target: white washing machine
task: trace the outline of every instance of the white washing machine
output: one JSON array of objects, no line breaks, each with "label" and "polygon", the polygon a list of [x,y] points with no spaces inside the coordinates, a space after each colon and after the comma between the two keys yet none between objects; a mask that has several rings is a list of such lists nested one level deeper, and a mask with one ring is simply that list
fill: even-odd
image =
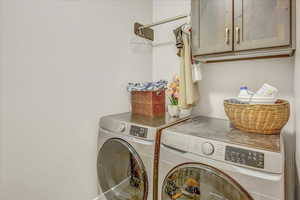
[{"label": "white washing machine", "polygon": [[181,120],[167,117],[169,116],[157,118],[150,118],[138,115],[133,115],[130,113],[123,113],[121,114],[113,115],[102,117],[100,121],[100,126],[98,140],[97,172],[98,178],[99,200],[152,200],[152,189],[153,185],[152,181],[155,144],[155,138],[158,130],[169,125]]},{"label": "white washing machine", "polygon": [[285,200],[284,177],[284,149],[282,139],[277,135],[262,135],[243,133],[231,128],[229,121],[198,116],[180,124],[163,130],[162,134],[159,165],[159,199],[166,200],[255,200]]}]

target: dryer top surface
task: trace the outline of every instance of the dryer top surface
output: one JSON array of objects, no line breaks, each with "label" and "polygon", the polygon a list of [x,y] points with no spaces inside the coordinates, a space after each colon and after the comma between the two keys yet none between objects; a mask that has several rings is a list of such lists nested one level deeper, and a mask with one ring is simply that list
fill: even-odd
[{"label": "dryer top surface", "polygon": [[141,115],[131,114],[133,113],[128,112],[124,113],[106,116],[103,118],[109,118],[120,121],[125,123],[132,124],[136,124],[136,125],[149,127],[159,129],[183,120],[187,119],[187,117],[173,118],[171,117],[167,114],[161,117],[155,117],[153,118]]}]

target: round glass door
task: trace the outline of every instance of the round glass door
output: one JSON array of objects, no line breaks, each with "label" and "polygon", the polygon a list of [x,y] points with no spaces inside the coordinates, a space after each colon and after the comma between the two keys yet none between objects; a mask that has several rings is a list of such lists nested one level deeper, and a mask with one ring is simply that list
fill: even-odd
[{"label": "round glass door", "polygon": [[185,164],[177,167],[170,171],[164,181],[162,191],[162,200],[253,200],[252,198],[240,185],[227,175],[216,169],[206,165],[193,163],[191,164]]},{"label": "round glass door", "polygon": [[114,138],[105,142],[100,150],[98,154],[97,163],[98,181],[106,200],[146,200],[147,196],[148,188],[148,181],[146,171],[142,161],[136,152],[130,144],[123,140]]}]

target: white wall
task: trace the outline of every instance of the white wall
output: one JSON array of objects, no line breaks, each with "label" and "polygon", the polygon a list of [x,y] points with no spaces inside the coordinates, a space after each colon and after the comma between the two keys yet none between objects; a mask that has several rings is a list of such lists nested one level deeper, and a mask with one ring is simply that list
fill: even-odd
[{"label": "white wall", "polygon": [[[195,110],[196,113],[208,116],[222,118],[226,118],[223,106],[223,99],[236,96],[241,85],[246,85],[254,90],[258,89],[266,82],[277,87],[280,91],[279,97],[290,100],[293,107],[294,87],[293,89],[294,58],[280,58],[278,59],[270,59],[245,61],[227,62],[211,64],[202,64],[203,79],[200,83],[199,88],[200,96],[200,100]],[[179,71],[179,59],[176,54],[175,39],[173,30],[186,21],[182,20],[177,22],[172,23],[161,26],[155,29],[156,37],[155,46],[153,50],[153,79],[157,79],[166,78],[170,80],[173,74]],[[190,12],[190,0],[153,0],[153,21]],[[289,123],[284,132],[288,150],[287,159],[287,164],[289,173],[289,194],[293,194],[293,189],[290,185],[293,185],[294,173],[294,152],[295,147],[293,114]]]},{"label": "white wall", "polygon": [[30,0],[23,1],[15,0],[0,0],[0,116],[1,130],[0,156],[1,184],[0,199],[7,200],[88,200],[94,198],[96,191],[96,148],[97,128],[99,117],[106,114],[124,111],[128,111],[128,97],[125,88],[128,81],[151,80],[152,52],[150,48],[130,46],[129,42],[133,36],[132,26],[135,21],[150,22],[152,17],[152,2],[148,0]]},{"label": "white wall", "polygon": [[[297,169],[298,175],[298,184],[297,189],[298,195],[298,199],[300,199],[300,183],[299,185],[300,180],[299,177],[300,179],[299,173],[300,175],[300,53],[299,49],[296,53],[295,58],[296,56],[295,65],[295,71],[294,78],[295,82],[294,84],[295,94],[295,98],[296,122],[295,120],[296,128],[296,154]],[[297,12],[297,48],[299,48],[300,46],[300,12]],[[295,9],[300,10],[300,4],[298,1]]]}]

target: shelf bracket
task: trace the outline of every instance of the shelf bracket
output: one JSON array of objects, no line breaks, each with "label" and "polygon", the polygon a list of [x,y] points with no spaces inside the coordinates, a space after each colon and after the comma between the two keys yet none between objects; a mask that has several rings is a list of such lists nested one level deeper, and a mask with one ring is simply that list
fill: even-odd
[{"label": "shelf bracket", "polygon": [[134,33],[138,36],[149,40],[154,41],[154,30],[150,28],[141,28],[144,27],[142,24],[136,23],[134,25]]}]

